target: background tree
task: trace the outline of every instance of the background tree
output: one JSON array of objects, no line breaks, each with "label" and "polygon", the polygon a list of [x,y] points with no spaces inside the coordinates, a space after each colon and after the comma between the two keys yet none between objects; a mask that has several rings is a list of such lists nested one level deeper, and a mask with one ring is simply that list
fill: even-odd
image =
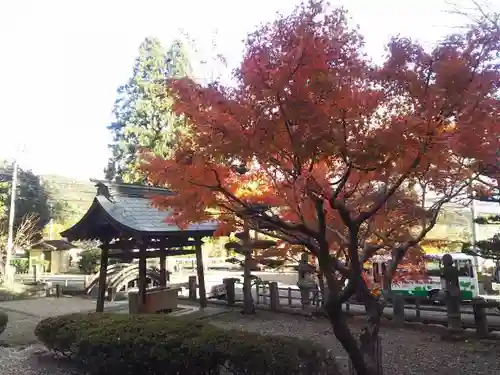
[{"label": "background tree", "polygon": [[[26,215],[34,213],[38,216],[38,223],[37,225],[40,230],[50,221],[50,210],[46,188],[42,184],[40,178],[31,171],[18,168],[18,180],[14,227],[18,227]],[[0,182],[0,198],[1,202],[0,206],[4,207],[3,212],[3,216],[0,220],[7,220],[10,207],[10,199],[13,164],[3,161],[0,167],[0,174],[4,177],[2,182]]]},{"label": "background tree", "polygon": [[[13,250],[26,250],[39,241],[41,236],[39,225],[39,217],[34,213],[27,213],[20,221],[14,231],[13,244]],[[0,220],[0,274],[5,273],[5,260],[8,238],[8,220]],[[16,271],[20,271],[17,264],[11,264],[16,266]]]},{"label": "background tree", "polygon": [[[496,165],[490,164],[485,166],[484,163],[481,167],[482,178],[479,180],[478,193],[473,196],[473,198],[483,202],[496,203],[500,205],[500,168],[497,166],[499,162],[497,160]],[[500,233],[496,233],[492,237],[478,241],[474,244],[467,242],[463,245],[463,251],[478,255],[484,258],[500,261]],[[480,225],[500,225],[500,215],[495,215],[481,216],[475,219],[475,222]]]},{"label": "background tree", "polygon": [[100,249],[96,248],[92,249],[88,249],[81,251],[80,258],[78,262],[78,267],[81,272],[86,275],[91,274],[97,273],[99,269],[100,261]]},{"label": "background tree", "polygon": [[[486,202],[500,205],[500,148],[489,148],[489,152],[484,153],[478,160],[477,167],[480,177],[479,177],[471,198],[482,202]],[[482,30],[483,34],[488,35],[500,35],[500,8],[493,9],[493,2],[485,1],[471,0],[469,6],[465,7],[452,1],[450,2],[451,8],[451,12],[463,16],[471,22],[474,28]],[[485,258],[500,261],[500,232],[490,238],[478,241],[473,245],[469,240],[463,244],[463,250]],[[475,219],[475,222],[480,225],[500,225],[500,215],[484,215]],[[470,150],[465,150],[465,155],[469,156]],[[496,121],[499,121],[499,114],[497,111],[496,116]],[[498,91],[495,96],[498,100]]]},{"label": "background tree", "polygon": [[158,39],[152,38],[146,38],[139,48],[139,55],[136,59],[133,74],[128,83],[118,89],[114,111],[115,121],[108,128],[113,136],[113,143],[109,146],[112,154],[105,172],[107,180],[119,179],[128,182],[144,182],[143,174],[138,168],[140,162],[138,154],[142,147],[146,147],[157,155],[167,157],[176,140],[176,134],[184,128],[184,121],[182,117],[174,114],[171,109],[172,101],[168,97],[165,87],[165,80],[169,77],[182,77],[191,74],[191,67],[183,43],[179,40],[174,41],[166,51]]},{"label": "background tree", "polygon": [[[34,213],[29,213],[24,216],[21,220],[15,231],[13,241],[14,245],[14,249],[22,249],[27,250],[33,245],[40,240],[39,217]],[[0,244],[1,248],[6,248],[7,244],[8,222],[2,220],[0,230]]]},{"label": "background tree", "polygon": [[[76,223],[86,213],[92,202],[96,193],[96,188],[91,182],[75,180],[67,177],[55,175],[42,175],[43,184],[48,196],[49,204],[51,207],[53,223],[52,238],[57,239],[60,232]],[[46,226],[45,231],[48,236],[49,233],[49,226]]]},{"label": "background tree", "polygon": [[[45,189],[38,176],[29,171],[18,168],[18,174],[14,225],[13,240],[14,250],[25,250],[34,243],[38,241],[42,238],[42,231],[45,225],[50,219],[50,210]],[[9,222],[10,202],[12,182],[13,165],[5,160],[0,163],[0,262],[2,272],[5,272],[5,252],[7,248],[7,243]]]},{"label": "background tree", "polygon": [[[432,228],[443,205],[459,198],[478,175],[473,162],[499,146],[498,119],[500,74],[493,60],[500,50],[499,36],[480,28],[472,28],[463,33],[452,35],[429,52],[409,39],[395,38],[389,44],[385,61],[379,66],[365,58],[361,34],[347,26],[346,13],[312,1],[290,14],[262,27],[248,37],[243,63],[235,73],[236,87],[213,85],[202,87],[188,78],[168,80],[169,90],[176,97],[174,109],[189,120],[189,132],[171,158],[151,157],[144,167],[152,183],[170,186],[178,195],[154,199],[157,206],[174,209],[173,220],[180,225],[217,218],[221,223],[221,232],[234,230],[244,220],[256,231],[302,246],[317,258],[328,287],[326,309],[335,335],[347,351],[358,375],[375,374],[373,347],[378,338],[382,302],[373,296],[362,276],[362,265],[379,251],[389,252],[392,259],[384,278],[388,289],[399,265],[418,249],[418,244]],[[341,305],[356,292],[361,296],[368,312],[369,321],[357,341],[347,324]],[[431,208],[424,206],[427,191],[437,196]]]}]

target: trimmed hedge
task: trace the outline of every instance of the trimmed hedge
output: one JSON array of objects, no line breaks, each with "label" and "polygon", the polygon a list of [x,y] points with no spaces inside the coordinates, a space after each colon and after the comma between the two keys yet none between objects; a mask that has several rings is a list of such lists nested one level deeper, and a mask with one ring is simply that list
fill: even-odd
[{"label": "trimmed hedge", "polygon": [[1,311],[0,312],[0,335],[4,331],[7,325],[8,321],[8,315],[5,313]]},{"label": "trimmed hedge", "polygon": [[36,326],[35,333],[38,338],[47,348],[71,357],[92,374],[121,375],[136,374],[160,375],[234,374],[257,375],[303,375],[340,374],[327,352],[323,347],[308,341],[283,337],[269,336],[233,330],[223,330],[202,322],[159,315],[131,315],[121,314],[91,313],[89,314],[74,314],[44,319]]}]

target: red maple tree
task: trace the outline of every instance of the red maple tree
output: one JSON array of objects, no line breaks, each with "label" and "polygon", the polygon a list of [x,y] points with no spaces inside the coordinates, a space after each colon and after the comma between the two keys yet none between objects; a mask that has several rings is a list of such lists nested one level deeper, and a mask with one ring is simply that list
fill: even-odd
[{"label": "red maple tree", "polygon": [[[498,121],[491,118],[499,109],[497,93],[500,74],[493,61],[500,48],[499,36],[480,28],[472,28],[465,33],[452,35],[429,52],[418,44],[404,38],[390,40],[384,63],[372,63],[363,53],[363,39],[356,29],[350,28],[344,10],[328,8],[321,2],[310,2],[260,28],[248,37],[242,64],[235,72],[236,85],[230,88],[215,84],[204,87],[188,78],[168,80],[168,88],[175,100],[174,111],[185,116],[188,127],[171,160],[151,157],[143,167],[151,182],[168,187],[179,194],[155,199],[156,205],[173,209],[173,220],[181,226],[206,220],[219,220],[222,233],[234,230],[243,219],[256,231],[305,248],[317,258],[329,292],[326,308],[335,334],[348,353],[358,374],[371,374],[373,369],[370,347],[377,337],[381,308],[362,279],[362,264],[377,252],[388,251],[392,259],[386,276],[388,286],[402,260],[418,249],[418,243],[433,226],[442,205],[461,196],[477,176],[474,159],[498,144]],[[355,293],[362,295],[371,321],[358,342],[348,329],[341,305]],[[423,203],[428,194],[435,196],[431,205]],[[344,287],[339,274],[349,281]]]}]

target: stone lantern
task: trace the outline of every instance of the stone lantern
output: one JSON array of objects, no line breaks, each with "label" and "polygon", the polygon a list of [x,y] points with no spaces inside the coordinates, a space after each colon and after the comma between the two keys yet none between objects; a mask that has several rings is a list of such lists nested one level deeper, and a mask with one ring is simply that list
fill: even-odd
[{"label": "stone lantern", "polygon": [[310,297],[311,291],[317,288],[316,282],[313,277],[313,274],[316,270],[314,266],[309,263],[308,256],[307,252],[301,255],[301,259],[298,266],[298,280],[297,285],[300,291],[301,295],[301,304],[304,309],[310,305]]},{"label": "stone lantern", "polygon": [[461,300],[458,274],[458,270],[454,265],[452,256],[449,254],[444,254],[442,258],[442,266],[443,264],[441,279],[441,284],[444,294],[447,307],[448,319],[448,328],[452,331],[461,331],[461,323],[460,304]]}]

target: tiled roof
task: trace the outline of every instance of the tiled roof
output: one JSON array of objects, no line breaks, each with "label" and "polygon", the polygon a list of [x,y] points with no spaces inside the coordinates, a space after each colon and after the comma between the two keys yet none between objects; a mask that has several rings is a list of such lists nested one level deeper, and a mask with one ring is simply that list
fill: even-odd
[{"label": "tiled roof", "polygon": [[[150,199],[141,197],[135,197],[112,195],[113,202],[109,200],[105,197],[99,194],[96,198],[101,207],[115,220],[119,223],[137,231],[146,232],[177,232],[181,230],[178,226],[166,222],[166,219],[169,215],[169,211],[162,211],[152,206]],[[208,231],[215,230],[216,226],[214,223],[203,223],[199,224],[194,224],[189,226],[188,231]]]},{"label": "tiled roof", "polygon": [[[179,227],[174,224],[165,222],[171,211],[164,211],[152,206],[151,196],[156,195],[172,195],[173,193],[166,189],[146,186],[126,184],[114,184],[102,181],[95,181],[98,188],[98,194],[95,198],[101,207],[117,222],[134,230],[142,232],[177,232],[182,231]],[[186,230],[189,231],[214,231],[217,225],[213,222],[207,222],[203,223],[190,225]],[[109,193],[109,197],[104,196]]]},{"label": "tiled roof", "polygon": [[166,189],[139,185],[111,183],[107,181],[92,180],[96,185],[97,189],[97,193],[92,206],[89,211],[95,212],[91,215],[87,214],[76,224],[61,234],[73,234],[69,237],[89,237],[92,235],[89,231],[94,232],[94,229],[83,229],[101,225],[94,222],[96,218],[95,214],[102,209],[104,214],[104,220],[113,226],[121,227],[121,231],[128,231],[159,235],[171,233],[194,232],[202,232],[205,236],[215,231],[217,226],[216,222],[207,222],[190,225],[187,229],[183,230],[174,224],[165,222],[169,215],[169,211],[160,210],[152,206],[151,196],[156,195],[170,195],[175,194]]}]

